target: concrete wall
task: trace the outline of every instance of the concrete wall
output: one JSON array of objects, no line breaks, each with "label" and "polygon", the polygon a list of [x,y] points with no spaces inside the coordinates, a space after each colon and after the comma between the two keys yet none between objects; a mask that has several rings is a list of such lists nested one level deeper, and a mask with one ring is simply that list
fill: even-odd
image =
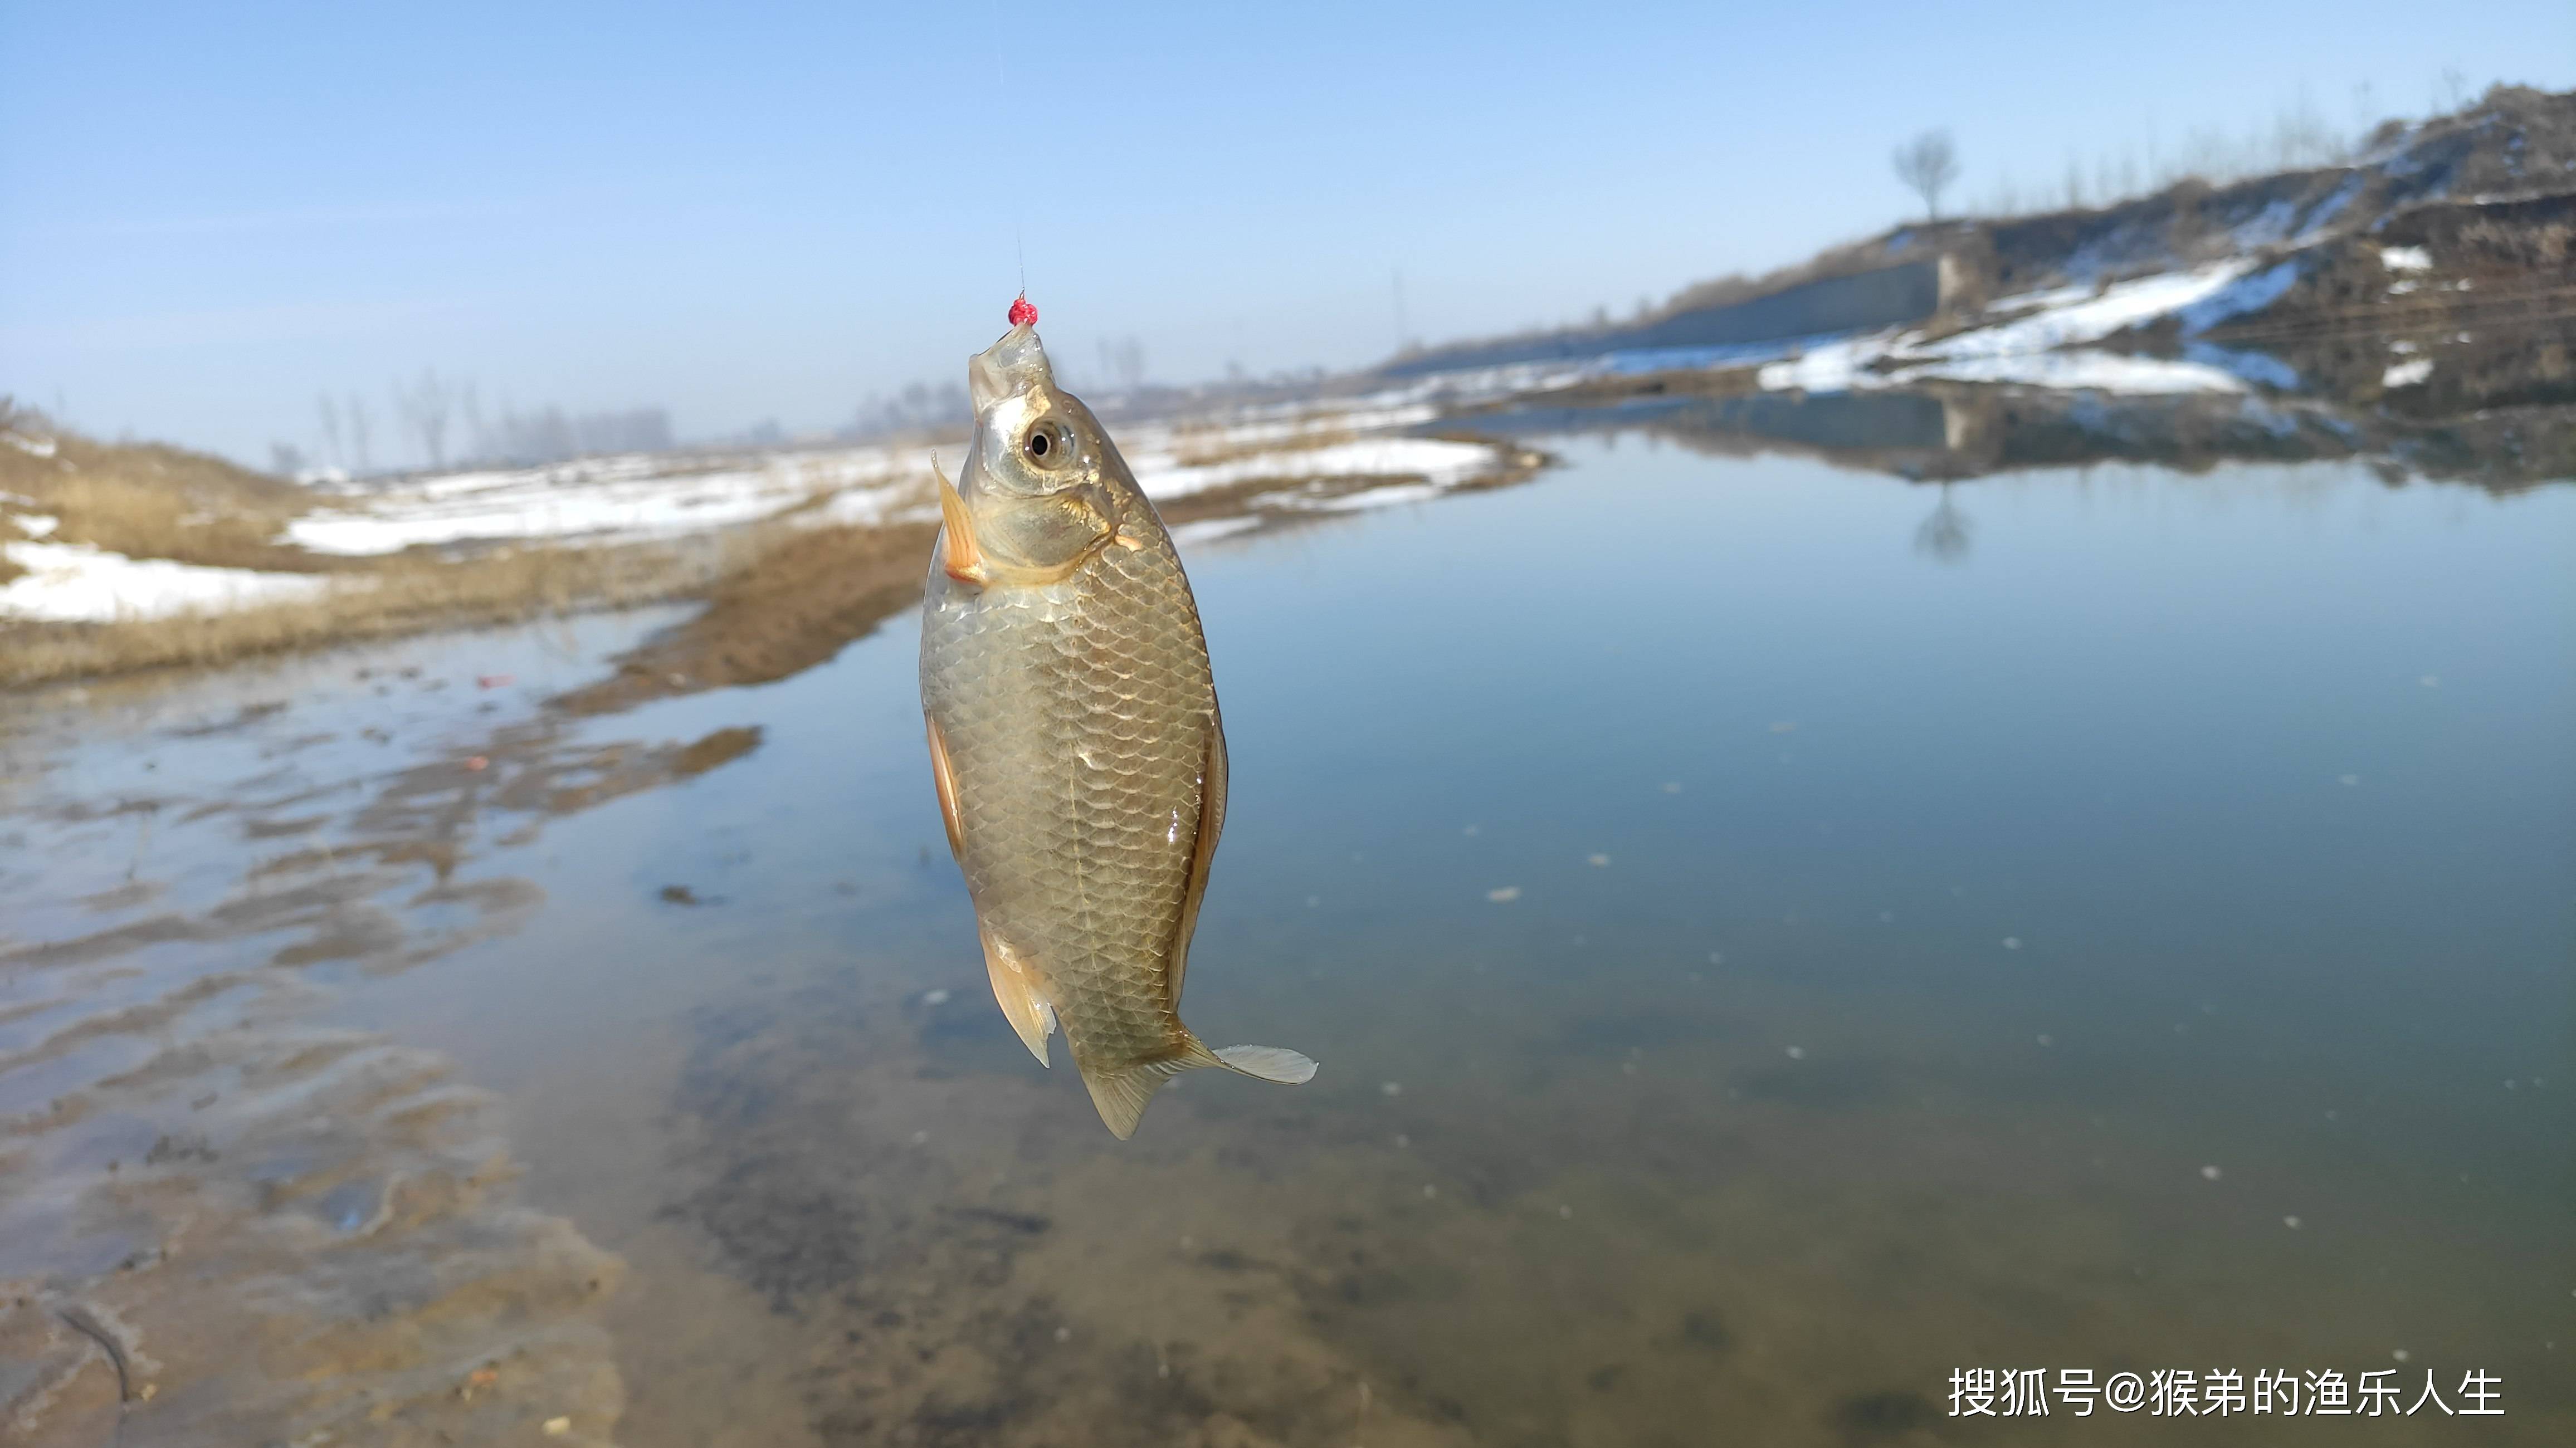
[{"label": "concrete wall", "polygon": [[1921,320],[1937,310],[1944,294],[1941,258],[1928,257],[1920,261],[1803,283],[1744,301],[1683,312],[1643,326],[1522,339],[1430,353],[1391,365],[1386,372],[1399,376],[1535,361],[1587,358],[1621,351],[1732,346],[1871,330]]}]

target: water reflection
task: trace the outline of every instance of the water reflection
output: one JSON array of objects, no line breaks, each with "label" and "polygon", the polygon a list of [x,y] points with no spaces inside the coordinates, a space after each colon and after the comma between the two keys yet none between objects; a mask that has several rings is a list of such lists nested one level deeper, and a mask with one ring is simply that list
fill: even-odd
[{"label": "water reflection", "polygon": [[[1036,1069],[992,1009],[921,763],[912,638],[902,618],[768,682],[572,717],[547,709],[647,631],[619,623],[551,662],[523,631],[423,646],[419,676],[210,687],[170,718],[115,730],[72,715],[13,738],[0,973],[0,1243],[13,1284],[5,1401],[42,1443],[96,1442],[119,1408],[114,1366],[66,1311],[108,1327],[158,1394],[124,1406],[130,1441],[543,1436],[645,1444],[1648,1444],[1936,1441],[1954,1367],[2422,1369],[2500,1373],[2509,1416],[2472,1425],[2478,1443],[2557,1443],[2576,1430],[2564,1331],[2569,976],[2576,490],[2523,487],[2527,459],[2471,488],[2387,488],[2333,418],[2228,400],[2149,403],[1944,393],[1860,400],[1655,398],[1495,421],[1539,436],[1564,464],[1520,486],[1212,544],[1191,554],[1236,756],[1228,839],[1194,954],[1192,1018],[1313,1042],[1325,1073],[1300,1093],[1188,1078],[1130,1144],[1105,1137],[1075,1081]],[[2336,1441],[2434,1442],[2461,1425],[2354,1418]],[[533,684],[500,700],[426,684],[504,670]],[[2084,1441],[2167,1441],[2170,1423],[2092,1420]]]},{"label": "water reflection", "polygon": [[1611,386],[1588,383],[1579,402],[1526,399],[1477,418],[1479,427],[1524,436],[1648,434],[1717,458],[1787,451],[1904,478],[1964,480],[2035,469],[2130,462],[2200,474],[2230,463],[2359,462],[2393,485],[2418,476],[2505,492],[2576,477],[2576,408],[2446,409],[2430,398],[2403,398],[2364,408],[2318,398],[2239,393],[2135,396],[1953,384],[1826,394],[1783,392],[1709,396],[1691,394],[1688,379],[1650,379]]},{"label": "water reflection", "polygon": [[1971,523],[1967,516],[1956,507],[1951,496],[1951,484],[1946,480],[1938,484],[1938,501],[1932,512],[1916,527],[1913,543],[1917,552],[1944,563],[1956,563],[1964,560],[1971,548]]}]

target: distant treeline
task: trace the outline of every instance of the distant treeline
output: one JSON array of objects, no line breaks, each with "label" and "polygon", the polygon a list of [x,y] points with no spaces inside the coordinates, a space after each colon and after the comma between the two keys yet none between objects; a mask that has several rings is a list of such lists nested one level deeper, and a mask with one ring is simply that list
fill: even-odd
[{"label": "distant treeline", "polygon": [[526,462],[546,462],[585,454],[660,451],[674,446],[671,416],[666,408],[654,407],[570,415],[551,406],[531,415],[505,414],[485,433],[474,438],[475,455]]},{"label": "distant treeline", "polygon": [[[392,413],[415,457],[433,470],[461,464],[546,464],[588,454],[661,451],[674,446],[674,433],[669,410],[660,406],[571,414],[552,404],[526,414],[506,405],[496,417],[485,416],[476,384],[424,369],[417,379],[391,384]],[[375,415],[363,393],[317,395],[318,432],[311,447],[279,439],[271,442],[272,472],[290,478],[315,474],[364,475],[377,470]]]}]

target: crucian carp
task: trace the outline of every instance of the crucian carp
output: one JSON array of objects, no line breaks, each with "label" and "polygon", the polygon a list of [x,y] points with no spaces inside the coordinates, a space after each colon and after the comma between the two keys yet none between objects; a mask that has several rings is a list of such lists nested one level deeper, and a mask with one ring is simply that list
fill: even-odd
[{"label": "crucian carp", "polygon": [[1211,1066],[1292,1085],[1311,1079],[1317,1063],[1296,1051],[1266,1046],[1205,1047],[1178,1016],[1191,941],[1226,811],[1227,753],[1200,617],[1172,540],[1123,459],[1087,406],[1056,385],[1035,329],[1036,311],[1023,299],[1012,306],[1012,329],[968,364],[976,423],[960,480],[939,479],[943,524],[925,591],[920,676],[933,776],[950,846],[969,886],[993,991],[1005,1017],[1041,1065],[1059,1026],[1105,1125],[1125,1140],[1157,1089],[1179,1072]]}]

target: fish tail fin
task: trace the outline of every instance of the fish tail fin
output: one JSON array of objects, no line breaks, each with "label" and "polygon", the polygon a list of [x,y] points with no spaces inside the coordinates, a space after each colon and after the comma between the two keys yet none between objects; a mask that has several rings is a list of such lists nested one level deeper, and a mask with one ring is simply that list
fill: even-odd
[{"label": "fish tail fin", "polygon": [[1301,1053],[1281,1047],[1240,1045],[1211,1050],[1193,1037],[1182,1051],[1164,1059],[1083,1072],[1083,1078],[1102,1119],[1117,1139],[1130,1139],[1149,1101],[1165,1082],[1184,1071],[1215,1067],[1282,1084],[1303,1084],[1315,1075],[1318,1063]]},{"label": "fish tail fin", "polygon": [[1302,1084],[1312,1079],[1318,1070],[1318,1063],[1310,1057],[1289,1048],[1255,1045],[1234,1045],[1210,1052],[1217,1063],[1237,1073],[1280,1084]]}]

